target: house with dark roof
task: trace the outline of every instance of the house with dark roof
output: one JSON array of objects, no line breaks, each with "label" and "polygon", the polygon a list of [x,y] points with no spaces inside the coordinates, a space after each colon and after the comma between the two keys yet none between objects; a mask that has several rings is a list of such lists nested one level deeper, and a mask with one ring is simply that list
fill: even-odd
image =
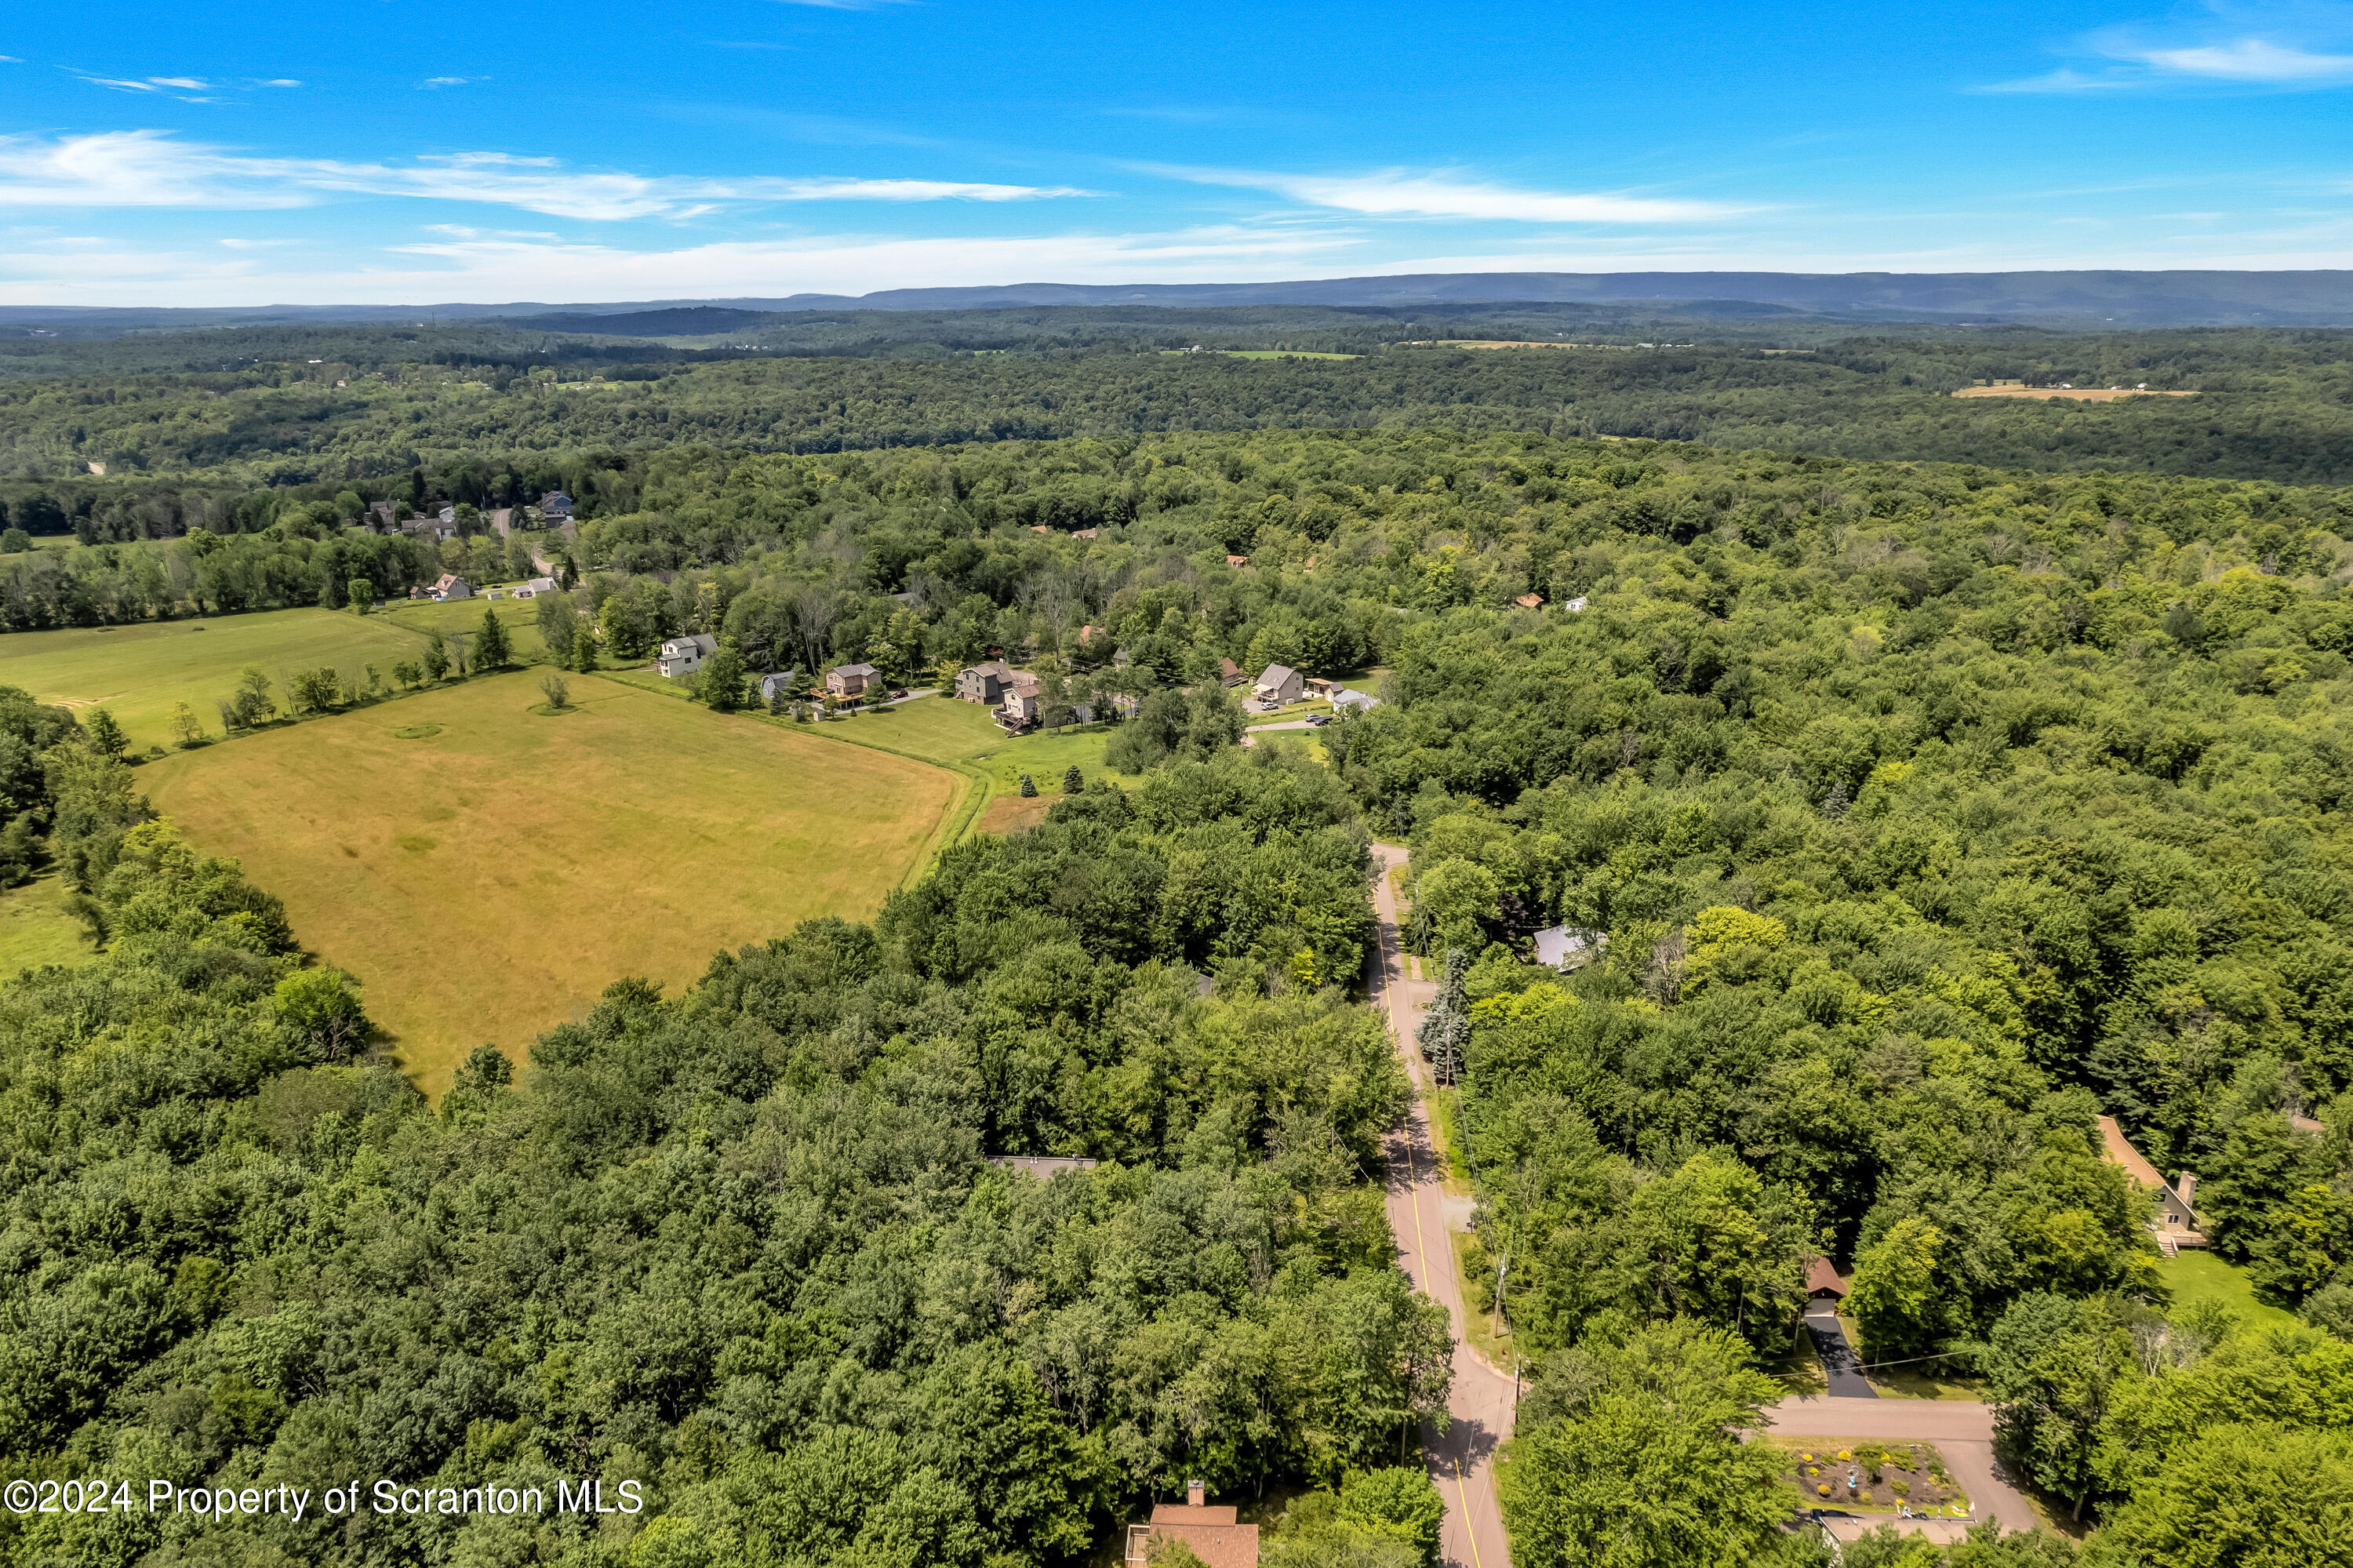
[{"label": "house with dark roof", "polygon": [[1245,675],[1231,658],[1221,658],[1219,662],[1221,681],[1224,686],[1230,688],[1244,684]]},{"label": "house with dark roof", "polygon": [[568,521],[573,515],[574,501],[567,493],[558,491],[552,491],[542,494],[538,506],[543,517],[550,521]]},{"label": "house with dark roof", "polygon": [[1007,686],[1011,683],[1017,673],[1001,659],[974,665],[960,671],[956,678],[955,694],[960,700],[993,706],[1000,701]]},{"label": "house with dark roof", "polygon": [[717,651],[717,640],[712,634],[685,634],[665,641],[660,646],[657,661],[658,673],[667,678],[674,679],[691,673]]}]

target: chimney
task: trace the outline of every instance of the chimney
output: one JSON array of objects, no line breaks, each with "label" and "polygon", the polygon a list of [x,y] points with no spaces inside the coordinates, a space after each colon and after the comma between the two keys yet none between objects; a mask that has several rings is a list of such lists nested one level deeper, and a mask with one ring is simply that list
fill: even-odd
[{"label": "chimney", "polygon": [[1200,1478],[1188,1479],[1187,1487],[1187,1506],[1193,1508],[1201,1508],[1206,1506],[1206,1494],[1205,1484]]},{"label": "chimney", "polygon": [[2179,1200],[2186,1214],[2193,1210],[2194,1198],[2198,1179],[2194,1172],[2185,1171],[2179,1174],[2176,1190]]}]

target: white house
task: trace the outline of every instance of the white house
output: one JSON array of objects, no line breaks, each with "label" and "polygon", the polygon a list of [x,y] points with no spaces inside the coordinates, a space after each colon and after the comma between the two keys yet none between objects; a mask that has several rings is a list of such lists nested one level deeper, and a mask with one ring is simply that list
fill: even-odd
[{"label": "white house", "polygon": [[520,599],[531,599],[544,594],[557,591],[557,585],[554,578],[545,576],[530,579],[514,587],[512,591],[513,598]]},{"label": "white house", "polygon": [[1270,664],[1253,683],[1253,695],[1261,701],[1281,705],[1299,701],[1303,694],[1303,679],[1294,669],[1278,664]]},{"label": "white house", "polygon": [[1360,691],[1344,688],[1335,692],[1331,698],[1331,705],[1335,711],[1349,710],[1364,712],[1377,705],[1378,699]]},{"label": "white house", "polygon": [[773,704],[781,693],[789,700],[794,694],[794,688],[798,684],[797,672],[782,672],[762,674],[758,690],[762,704]]},{"label": "white house", "polygon": [[717,640],[710,634],[689,634],[664,641],[660,646],[657,665],[659,673],[665,677],[674,679],[692,673],[717,651]]}]

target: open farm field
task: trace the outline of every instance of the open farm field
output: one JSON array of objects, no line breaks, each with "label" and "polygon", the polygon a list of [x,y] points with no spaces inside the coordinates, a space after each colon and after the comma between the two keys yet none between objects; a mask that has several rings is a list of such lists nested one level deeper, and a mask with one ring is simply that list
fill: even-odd
[{"label": "open farm field", "polygon": [[[1105,768],[1103,758],[1113,729],[1104,725],[1068,727],[1058,734],[1039,731],[1009,739],[981,705],[935,694],[806,726],[777,720],[766,721],[815,737],[905,755],[956,770],[986,786],[973,821],[987,831],[1014,831],[1004,824],[1029,825],[1014,807],[986,814],[996,797],[1018,796],[1020,776],[1028,772],[1041,794],[1060,794],[1066,768],[1076,764],[1090,782],[1099,777],[1131,787],[1141,780]],[[606,679],[682,697],[681,687],[645,668],[603,673]]]},{"label": "open farm field", "polygon": [[354,672],[370,662],[385,671],[396,661],[417,656],[423,637],[404,630],[389,618],[310,608],[208,619],[142,623],[129,626],[15,632],[0,637],[0,684],[21,687],[43,704],[69,705],[79,713],[104,705],[126,730],[134,749],[170,744],[169,718],[177,702],[186,701],[212,734],[221,729],[214,703],[232,691],[243,665],[257,664],[282,689],[281,673],[326,665]]},{"label": "open farm field", "polygon": [[2117,401],[2133,397],[2184,397],[2197,395],[2195,390],[2157,390],[2120,387],[2055,387],[2016,385],[1963,387],[1952,395],[1959,398],[2013,397],[2042,400],[2065,399],[2097,402]]},{"label": "open farm field", "polygon": [[[110,627],[13,632],[0,637],[0,683],[27,689],[38,702],[72,706],[78,712],[106,705],[128,734],[134,750],[170,745],[169,718],[178,702],[187,701],[209,733],[221,729],[215,703],[233,691],[240,669],[253,663],[270,675],[282,705],[285,676],[298,670],[331,667],[353,675],[373,662],[389,685],[392,663],[419,658],[433,630],[466,634],[480,627],[484,601],[469,600],[445,604],[404,604],[364,616],[315,608]],[[542,652],[532,601],[495,604],[520,659]]]},{"label": "open farm field", "polygon": [[371,1015],[393,1034],[403,1067],[436,1094],[470,1048],[491,1041],[520,1062],[537,1033],[585,1012],[615,978],[638,974],[682,990],[718,951],[776,936],[809,916],[869,917],[915,862],[960,789],[953,775],[881,752],[828,745],[785,726],[733,721],[607,682],[576,681],[575,712],[541,717],[534,677],[516,673],[166,758],[140,770],[141,784],[199,849],[240,857],[248,876],[283,896],[299,938],[363,981]]},{"label": "open farm field", "polygon": [[462,637],[471,646],[471,634],[480,630],[485,608],[494,610],[508,632],[515,657],[519,660],[535,658],[545,651],[538,630],[536,601],[506,599],[491,601],[478,598],[447,602],[393,600],[373,613],[414,638],[418,648],[437,630],[448,637]]}]

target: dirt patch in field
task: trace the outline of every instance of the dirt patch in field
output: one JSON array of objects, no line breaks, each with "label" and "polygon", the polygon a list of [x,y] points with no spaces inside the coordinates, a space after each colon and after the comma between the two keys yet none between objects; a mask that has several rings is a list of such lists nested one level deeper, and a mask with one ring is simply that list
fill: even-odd
[{"label": "dirt patch in field", "polygon": [[1026,799],[1018,795],[999,795],[991,799],[984,809],[977,825],[978,832],[1003,833],[1018,833],[1042,823],[1055,798],[1041,794]]},{"label": "dirt patch in field", "polygon": [[2138,397],[2185,397],[2197,395],[2196,390],[2165,390],[2116,387],[2035,387],[2005,385],[1963,388],[1952,394],[1957,397],[2019,397],[2042,400],[2059,399],[2106,402]]}]

